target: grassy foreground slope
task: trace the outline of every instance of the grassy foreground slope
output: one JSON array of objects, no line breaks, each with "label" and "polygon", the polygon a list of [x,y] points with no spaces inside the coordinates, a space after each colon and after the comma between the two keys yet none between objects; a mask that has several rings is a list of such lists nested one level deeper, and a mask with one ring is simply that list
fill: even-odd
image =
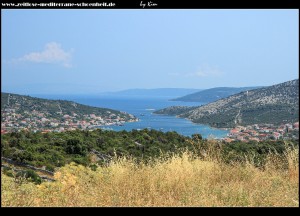
[{"label": "grassy foreground slope", "polygon": [[61,168],[55,173],[55,182],[44,182],[38,185],[28,182],[21,183],[20,179],[15,179],[2,174],[1,195],[1,206],[299,206],[299,149],[288,149],[283,155],[269,154],[266,164],[261,168],[254,167],[250,157],[247,163],[240,163],[236,162],[231,164],[222,162],[217,151],[212,151],[208,149],[202,157],[196,156],[188,152],[166,155],[151,161],[138,163],[133,159],[124,158],[115,159],[107,166],[98,167],[95,171],[83,166],[72,163]]}]

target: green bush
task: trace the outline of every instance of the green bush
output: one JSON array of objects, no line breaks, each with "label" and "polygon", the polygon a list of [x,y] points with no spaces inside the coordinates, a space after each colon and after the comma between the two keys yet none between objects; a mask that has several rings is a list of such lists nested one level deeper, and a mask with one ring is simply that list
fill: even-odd
[{"label": "green bush", "polygon": [[27,169],[29,170],[23,170],[18,172],[16,176],[17,177],[24,177],[29,180],[37,184],[41,184],[42,183],[42,179],[39,176],[35,171],[31,170]]}]

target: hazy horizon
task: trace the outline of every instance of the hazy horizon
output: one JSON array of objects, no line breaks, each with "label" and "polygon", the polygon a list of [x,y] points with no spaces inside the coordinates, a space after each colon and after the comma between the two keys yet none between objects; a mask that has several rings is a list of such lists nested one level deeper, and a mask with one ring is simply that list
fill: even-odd
[{"label": "hazy horizon", "polygon": [[130,89],[149,89],[168,88],[205,89],[220,87],[270,86],[298,78],[299,52],[299,10],[227,10],[200,9],[194,10],[30,10],[2,10],[2,56],[1,91],[20,94],[93,94],[122,91]]},{"label": "hazy horizon", "polygon": [[[102,95],[112,95],[129,91],[143,91],[162,90],[194,90],[195,93],[199,91],[207,90],[217,88],[240,88],[251,87],[255,87],[260,88],[267,87],[269,86],[215,86],[217,87],[199,89],[193,88],[145,88],[134,88],[124,89],[112,91],[108,91],[90,92],[80,92],[82,93],[74,92],[69,93],[61,92],[57,93],[45,92],[39,92],[21,93],[13,91],[6,91],[2,89],[1,90],[2,93],[23,94],[36,96],[39,95],[50,95],[57,96],[62,95],[66,96],[68,95],[72,96],[77,95],[89,95],[93,96],[97,95],[101,96]],[[281,83],[277,83],[273,85],[280,84]],[[280,82],[282,83],[286,82],[285,80],[284,82]],[[286,81],[290,81],[292,80],[288,80]],[[298,79],[300,78],[295,78]],[[294,80],[296,79],[291,79]],[[190,94],[192,93],[187,93]]]}]

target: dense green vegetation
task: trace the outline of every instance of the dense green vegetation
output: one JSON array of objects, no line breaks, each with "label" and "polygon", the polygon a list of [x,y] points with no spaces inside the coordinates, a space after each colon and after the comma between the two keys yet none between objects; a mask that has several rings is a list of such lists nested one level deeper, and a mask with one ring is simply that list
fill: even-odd
[{"label": "dense green vegetation", "polygon": [[1,135],[1,150],[2,156],[10,158],[18,162],[24,163],[36,166],[45,166],[50,170],[54,170],[54,168],[62,166],[73,161],[80,164],[88,165],[90,162],[90,153],[92,149],[111,156],[131,155],[138,158],[148,158],[152,156],[158,156],[161,152],[174,151],[178,148],[182,148],[188,146],[188,139],[174,132],[169,132],[165,133],[153,130],[144,130],[140,131],[134,130],[130,132],[125,131],[117,132],[98,129],[93,131],[83,131],[79,130],[66,132],[62,133],[54,132],[44,134],[39,132],[35,133],[24,131]]},{"label": "dense green vegetation", "polygon": [[[31,165],[38,167],[45,166],[47,170],[55,171],[55,167],[60,167],[71,162],[75,162],[87,166],[96,163],[103,164],[102,160],[94,160],[91,152],[96,151],[109,156],[131,156],[137,159],[138,161],[158,157],[167,152],[179,153],[183,150],[187,150],[192,151],[200,156],[204,156],[203,151],[209,151],[213,148],[221,151],[223,159],[228,162],[245,160],[245,154],[256,159],[257,165],[263,162],[266,155],[270,152],[276,152],[281,154],[285,148],[285,143],[281,141],[250,142],[246,143],[239,142],[225,143],[219,141],[212,142],[202,138],[201,134],[196,134],[191,137],[186,137],[174,132],[170,132],[164,133],[160,131],[144,129],[140,131],[134,130],[130,132],[124,131],[117,132],[98,129],[93,131],[85,131],[79,130],[60,133],[56,132],[44,133],[39,132],[35,133],[25,131],[8,133],[1,136],[1,153],[3,157],[9,158],[15,161]],[[298,140],[294,141],[285,141],[291,145],[298,146]]]}]

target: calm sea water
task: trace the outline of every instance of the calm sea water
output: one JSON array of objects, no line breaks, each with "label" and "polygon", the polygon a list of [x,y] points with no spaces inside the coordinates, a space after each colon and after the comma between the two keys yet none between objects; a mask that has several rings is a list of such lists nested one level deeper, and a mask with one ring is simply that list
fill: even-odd
[{"label": "calm sea water", "polygon": [[175,131],[183,135],[188,136],[197,133],[201,134],[205,139],[211,136],[215,138],[221,138],[226,136],[228,132],[227,130],[215,129],[210,127],[206,125],[196,124],[188,120],[179,118],[172,116],[158,115],[153,113],[155,110],[165,108],[171,106],[198,106],[202,103],[197,103],[174,101],[170,101],[166,98],[125,98],[106,96],[96,97],[87,97],[79,96],[81,97],[71,96],[59,96],[61,97],[47,95],[49,96],[44,96],[44,98],[55,99],[65,99],[74,101],[83,104],[97,107],[101,107],[114,109],[127,112],[134,115],[141,120],[137,122],[127,123],[123,126],[106,126],[102,128],[118,131],[125,130],[129,131],[133,129],[144,129],[144,128],[160,130],[164,132],[171,131]]}]

